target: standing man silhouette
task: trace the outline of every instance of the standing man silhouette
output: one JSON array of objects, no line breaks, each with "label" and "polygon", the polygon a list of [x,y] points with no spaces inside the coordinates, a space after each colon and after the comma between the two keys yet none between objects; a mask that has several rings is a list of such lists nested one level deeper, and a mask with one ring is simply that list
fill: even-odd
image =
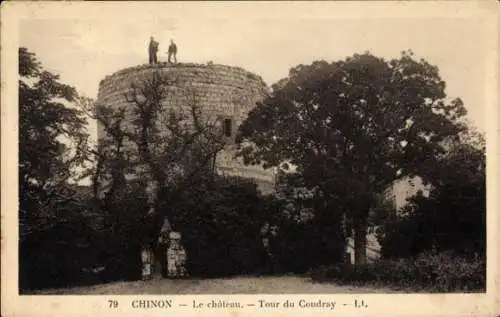
[{"label": "standing man silhouette", "polygon": [[149,46],[149,64],[156,64],[157,62],[157,53],[158,51],[159,43],[155,41],[153,37],[151,35]]},{"label": "standing man silhouette", "polygon": [[174,63],[177,63],[176,55],[177,53],[177,47],[173,40],[171,40],[171,43],[168,49],[168,62],[172,64],[171,57],[173,57]]}]

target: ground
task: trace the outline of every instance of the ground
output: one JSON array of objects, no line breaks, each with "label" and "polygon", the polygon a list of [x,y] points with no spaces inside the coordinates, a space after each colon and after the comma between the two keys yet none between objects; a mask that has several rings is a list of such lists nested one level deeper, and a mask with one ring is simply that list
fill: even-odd
[{"label": "ground", "polygon": [[322,293],[381,293],[394,292],[393,290],[371,287],[340,286],[330,283],[321,283],[313,282],[309,277],[295,276],[274,276],[270,277],[240,277],[209,279],[190,279],[176,280],[156,278],[148,281],[120,282],[114,282],[92,286],[45,290],[37,292],[37,294],[73,294],[77,295],[90,294],[98,295],[115,294],[261,294]]}]

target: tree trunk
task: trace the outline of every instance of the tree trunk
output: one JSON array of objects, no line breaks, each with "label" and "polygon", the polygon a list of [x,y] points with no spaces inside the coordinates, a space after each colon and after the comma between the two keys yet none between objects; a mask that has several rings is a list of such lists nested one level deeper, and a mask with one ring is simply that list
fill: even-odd
[{"label": "tree trunk", "polygon": [[354,237],[355,265],[365,264],[367,261],[366,251],[367,241],[366,235],[367,233],[367,226],[366,219],[362,218],[364,219],[356,220],[354,228]]}]

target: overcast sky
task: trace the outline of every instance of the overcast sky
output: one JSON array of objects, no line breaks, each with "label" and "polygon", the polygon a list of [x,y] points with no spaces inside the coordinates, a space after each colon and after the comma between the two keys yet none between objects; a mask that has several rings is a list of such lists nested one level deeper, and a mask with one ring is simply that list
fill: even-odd
[{"label": "overcast sky", "polygon": [[[450,97],[462,97],[469,112],[469,117],[479,129],[484,130],[484,104],[485,66],[483,25],[478,18],[426,17],[402,18],[397,12],[384,18],[368,17],[352,14],[347,17],[338,16],[340,8],[330,6],[308,11],[307,4],[279,5],[283,7],[262,3],[238,7],[234,3],[230,10],[220,3],[212,4],[185,3],[177,6],[162,5],[158,7],[142,6],[133,8],[117,6],[102,6],[88,12],[82,11],[77,18],[66,14],[34,15],[20,23],[19,43],[37,55],[45,68],[60,75],[62,81],[76,87],[80,93],[96,99],[99,81],[107,75],[127,67],[148,63],[147,46],[150,36],[154,36],[160,43],[159,61],[165,61],[169,40],[173,38],[179,47],[178,62],[205,63],[210,60],[215,63],[239,66],[261,75],[268,85],[286,76],[290,68],[299,64],[308,64],[315,60],[322,59],[329,61],[339,60],[356,53],[367,51],[386,58],[398,57],[402,50],[411,49],[418,58],[422,57],[439,67],[442,76],[447,83],[447,92]],[[312,14],[319,11],[325,14]]]}]

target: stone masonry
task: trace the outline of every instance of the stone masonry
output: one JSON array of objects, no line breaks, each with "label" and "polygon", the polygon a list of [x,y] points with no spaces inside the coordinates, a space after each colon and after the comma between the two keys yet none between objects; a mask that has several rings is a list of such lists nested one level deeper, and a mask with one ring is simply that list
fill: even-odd
[{"label": "stone masonry", "polygon": [[[170,82],[167,87],[169,94],[162,104],[164,114],[170,109],[182,111],[189,111],[191,103],[195,102],[205,119],[218,120],[233,141],[239,126],[245,119],[251,109],[255,107],[256,103],[263,100],[268,92],[268,88],[261,77],[238,67],[212,64],[179,64],[173,65],[165,63],[154,65],[141,65],[124,69],[106,77],[100,82],[97,103],[109,106],[113,108],[126,107],[126,117],[131,118],[127,110],[132,107],[127,103],[125,95],[131,88],[132,84],[139,84],[145,80],[151,80],[155,72]],[[274,173],[259,166],[245,166],[241,161],[234,158],[235,150],[233,145],[230,141],[225,150],[217,156],[216,165],[218,173],[234,176],[239,176],[254,179],[264,193],[273,190],[274,178]],[[98,126],[98,139],[104,138],[105,134],[102,126]]]}]

